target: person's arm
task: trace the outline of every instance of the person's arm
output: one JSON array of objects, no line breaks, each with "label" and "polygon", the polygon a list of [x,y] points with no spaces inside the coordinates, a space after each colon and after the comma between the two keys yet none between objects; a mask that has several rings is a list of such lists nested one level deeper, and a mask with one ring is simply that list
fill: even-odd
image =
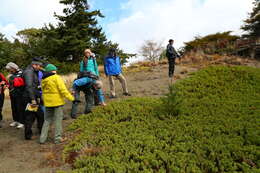
[{"label": "person's arm", "polygon": [[107,69],[107,58],[105,56],[104,61],[104,71],[106,76],[108,76]]},{"label": "person's arm", "polygon": [[80,72],[83,72],[84,70],[84,62],[82,60],[80,63]]},{"label": "person's arm", "polygon": [[76,87],[80,87],[88,84],[89,83],[93,82],[94,80],[90,78],[85,77],[83,78],[82,78],[75,80],[73,84],[73,88]]},{"label": "person's arm", "polygon": [[29,94],[29,96],[32,101],[35,100],[34,90],[33,85],[33,81],[34,75],[32,70],[25,70],[24,74],[25,84],[26,84],[25,89]]},{"label": "person's arm", "polygon": [[180,56],[177,51],[176,51],[174,47],[173,48],[173,52],[174,56],[180,58]]},{"label": "person's arm", "polygon": [[95,71],[95,75],[99,76],[98,64],[97,63],[96,58],[93,58],[93,60]]},{"label": "person's arm", "polygon": [[121,74],[122,72],[122,66],[120,57],[118,57],[119,64],[119,68]]},{"label": "person's arm", "polygon": [[63,97],[64,97],[71,101],[74,101],[74,98],[71,94],[66,87],[64,82],[62,78],[59,76],[57,78],[57,84],[59,91]]},{"label": "person's arm", "polygon": [[2,73],[0,73],[0,77],[2,80],[2,82],[0,83],[2,83],[7,87],[9,87],[9,83],[5,77]]}]

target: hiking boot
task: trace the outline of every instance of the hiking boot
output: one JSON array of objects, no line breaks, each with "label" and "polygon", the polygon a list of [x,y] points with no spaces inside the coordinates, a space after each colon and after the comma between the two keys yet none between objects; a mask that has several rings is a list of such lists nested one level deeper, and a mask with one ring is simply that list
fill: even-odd
[{"label": "hiking boot", "polygon": [[129,93],[123,93],[124,96],[133,96]]},{"label": "hiking boot", "polygon": [[24,125],[20,123],[19,122],[16,128],[19,129],[24,128]]},{"label": "hiking boot", "polygon": [[20,124],[17,123],[19,122],[15,122],[15,121],[11,123],[10,126],[10,127],[14,127]]},{"label": "hiking boot", "polygon": [[60,139],[55,141],[54,143],[56,144],[60,144],[66,141],[68,139],[66,138],[60,138]]},{"label": "hiking boot", "polygon": [[72,120],[73,119],[77,119],[77,115],[71,115]]}]

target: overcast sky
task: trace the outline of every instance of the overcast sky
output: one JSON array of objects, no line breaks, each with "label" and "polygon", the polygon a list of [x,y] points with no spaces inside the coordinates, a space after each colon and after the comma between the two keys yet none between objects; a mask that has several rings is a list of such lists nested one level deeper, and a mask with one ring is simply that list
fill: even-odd
[{"label": "overcast sky", "polygon": [[[139,48],[145,40],[152,39],[166,44],[169,38],[175,39],[176,43],[176,47],[180,47],[184,42],[192,39],[196,36],[231,30],[237,34],[241,33],[240,28],[243,22],[247,17],[252,8],[252,4],[253,0],[90,0],[91,9],[100,9],[102,13],[107,17],[100,19],[100,24],[104,29],[109,39],[120,44],[120,47],[126,51],[132,53],[137,52]],[[63,6],[60,5],[58,0],[0,0],[0,32],[4,34],[10,39],[21,29],[33,27],[41,27],[45,23],[56,22],[53,16],[54,12],[61,13]]]}]

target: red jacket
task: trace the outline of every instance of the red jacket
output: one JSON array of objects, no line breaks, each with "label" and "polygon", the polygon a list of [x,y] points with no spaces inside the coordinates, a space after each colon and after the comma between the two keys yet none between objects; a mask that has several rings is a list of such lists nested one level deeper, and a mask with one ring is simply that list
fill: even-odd
[{"label": "red jacket", "polygon": [[5,88],[8,87],[9,84],[5,77],[1,72],[0,75],[0,94],[2,94],[3,93]]}]

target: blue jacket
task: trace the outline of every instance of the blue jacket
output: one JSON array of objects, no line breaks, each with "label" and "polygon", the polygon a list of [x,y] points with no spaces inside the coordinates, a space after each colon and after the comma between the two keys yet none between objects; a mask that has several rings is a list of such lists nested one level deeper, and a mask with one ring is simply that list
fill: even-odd
[{"label": "blue jacket", "polygon": [[96,59],[91,57],[91,59],[90,57],[85,65],[83,60],[82,62],[81,60],[80,65],[80,72],[88,71],[91,72],[96,75],[99,76],[98,65],[96,61]]},{"label": "blue jacket", "polygon": [[92,83],[96,83],[94,82],[96,81],[91,78],[85,77],[84,78],[76,79],[73,83],[73,89],[75,89],[85,86],[88,88],[89,85],[90,87]]},{"label": "blue jacket", "polygon": [[[79,90],[83,88],[86,89],[90,88],[92,84],[96,82],[97,81],[91,78],[85,77],[82,78],[78,79],[76,79],[73,83],[73,89],[75,90]],[[100,89],[96,91],[100,102],[104,102],[105,100],[104,95],[101,89]]]},{"label": "blue jacket", "polygon": [[120,58],[118,57],[109,57],[109,56],[105,58],[104,66],[105,74],[110,76],[115,75],[120,75],[118,74],[122,73],[121,63],[120,62]]}]

